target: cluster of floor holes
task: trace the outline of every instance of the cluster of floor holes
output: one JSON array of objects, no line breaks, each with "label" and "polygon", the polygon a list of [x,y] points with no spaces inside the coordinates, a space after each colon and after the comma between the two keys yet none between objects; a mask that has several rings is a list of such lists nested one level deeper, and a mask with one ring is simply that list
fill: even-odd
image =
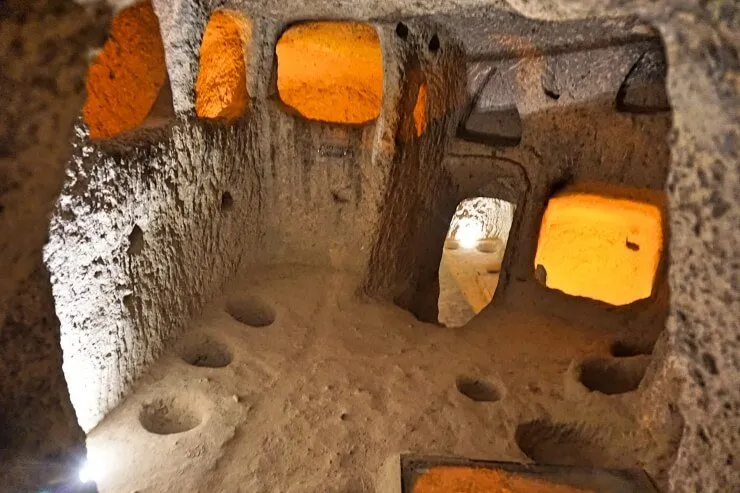
[{"label": "cluster of floor holes", "polygon": [[608,462],[608,455],[604,445],[597,437],[594,431],[579,427],[553,423],[547,419],[541,419],[526,422],[519,425],[515,432],[515,440],[520,449],[531,459],[536,463],[577,466],[599,466]]},{"label": "cluster of floor holes", "polygon": [[202,417],[192,406],[187,400],[181,398],[169,397],[155,399],[145,404],[142,408],[139,418],[141,424],[145,429],[151,433],[162,435],[166,435],[185,432],[198,426],[202,422]]},{"label": "cluster of floor holes", "polygon": [[243,324],[254,327],[264,327],[270,325],[275,321],[276,313],[273,307],[259,296],[253,295],[247,296],[235,297],[228,300],[226,304],[226,311],[234,319]]},{"label": "cluster of floor holes", "polygon": [[201,336],[187,343],[180,353],[183,360],[192,366],[211,368],[221,368],[230,364],[233,358],[232,354],[227,346],[206,336]]},{"label": "cluster of floor holes", "polygon": [[457,390],[466,397],[476,402],[494,402],[501,399],[503,393],[500,387],[496,384],[479,379],[467,377],[458,377],[456,381]]},{"label": "cluster of floor holes", "polygon": [[582,362],[580,368],[580,382],[591,391],[598,391],[608,395],[625,393],[637,389],[643,377],[650,360],[649,356],[634,356],[634,357],[614,359],[592,359]]}]

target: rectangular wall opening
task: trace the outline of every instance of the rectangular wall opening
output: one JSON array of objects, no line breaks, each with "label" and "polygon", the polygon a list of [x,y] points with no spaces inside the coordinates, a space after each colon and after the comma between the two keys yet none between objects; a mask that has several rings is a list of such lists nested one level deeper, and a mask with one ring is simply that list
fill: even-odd
[{"label": "rectangular wall opening", "polygon": [[560,290],[570,295],[587,297],[614,305],[625,305],[651,296],[655,277],[661,255],[663,240],[661,213],[659,207],[652,204],[624,198],[613,198],[591,193],[566,193],[551,198],[543,215],[534,266],[536,279],[549,288]]},{"label": "rectangular wall opening", "polygon": [[497,286],[503,258],[515,211],[515,204],[500,199],[485,197],[477,197],[463,200],[458,206],[450,224],[446,239],[439,271],[440,294],[438,304],[439,313],[438,322],[449,327],[462,327],[491,302]]}]

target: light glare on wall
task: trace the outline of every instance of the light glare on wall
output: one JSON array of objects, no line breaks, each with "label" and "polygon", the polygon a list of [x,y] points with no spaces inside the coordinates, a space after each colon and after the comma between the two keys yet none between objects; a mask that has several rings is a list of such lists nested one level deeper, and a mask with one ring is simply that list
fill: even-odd
[{"label": "light glare on wall", "polygon": [[471,249],[475,247],[482,235],[482,224],[474,219],[464,219],[460,221],[455,237],[463,248]]}]

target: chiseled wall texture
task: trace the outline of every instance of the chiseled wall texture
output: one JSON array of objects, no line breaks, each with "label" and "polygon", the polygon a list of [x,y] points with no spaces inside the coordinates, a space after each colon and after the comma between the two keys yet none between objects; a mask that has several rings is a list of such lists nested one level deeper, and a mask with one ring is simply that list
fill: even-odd
[{"label": "chiseled wall texture", "polygon": [[[182,76],[183,67],[170,65],[174,101],[187,108],[180,118],[155,128],[145,128],[108,140],[90,140],[85,124],[78,123],[66,181],[53,216],[45,259],[50,271],[61,326],[64,369],[73,403],[83,430],[89,431],[128,393],[139,376],[185,328],[188,321],[240,268],[284,262],[330,266],[362,275],[366,270],[386,274],[404,289],[415,272],[389,257],[371,263],[370,256],[384,242],[375,240],[382,216],[394,223],[396,217],[383,208],[387,179],[407,164],[395,146],[400,121],[410,121],[412,106],[400,110],[401,88],[415,84],[429,68],[416,63],[411,80],[403,72],[412,44],[398,42],[394,24],[377,26],[385,51],[384,105],[379,119],[361,127],[312,122],[287,112],[265,94],[275,89],[271,76],[274,51],[253,49],[248,82],[253,99],[245,115],[231,124],[195,118],[192,109],[192,77]],[[438,171],[424,175],[439,181],[441,148],[433,144],[446,127],[432,121],[423,140],[412,134],[402,140],[420,156],[425,148],[429,157],[420,161]],[[275,22],[254,21],[252,41],[257,47],[278,36],[282,28]],[[427,188],[396,184],[401,206],[435,197]],[[430,102],[447,98],[442,79],[430,87]],[[197,53],[186,50],[170,58],[189,60],[185,67],[197,66]],[[390,295],[396,286],[370,284],[374,295]],[[401,245],[406,235],[400,233],[387,240]],[[225,192],[233,199],[227,209],[221,209]],[[199,12],[200,18],[208,18],[208,12]],[[401,232],[410,226],[400,223]]]},{"label": "chiseled wall texture", "polygon": [[[248,152],[248,124],[228,127],[194,123],[142,131],[135,142],[126,142],[117,149],[76,139],[74,156],[68,169],[68,177],[53,218],[45,256],[52,278],[58,315],[61,323],[64,369],[80,424],[87,431],[115,406],[148,365],[156,358],[206,300],[215,293],[239,264],[240,257],[259,234],[259,195],[252,185],[259,181],[253,155]],[[229,192],[234,205],[221,209],[222,194]]]},{"label": "chiseled wall texture", "polygon": [[[250,219],[267,211],[268,198],[261,181],[272,147],[254,134],[271,121],[265,108],[231,129],[183,121],[150,132],[136,148],[87,144],[83,132],[72,140],[78,145],[52,231],[47,257],[51,269],[67,260],[70,274],[55,274],[55,296],[62,327],[77,327],[94,348],[93,358],[75,371],[91,368],[97,376],[96,392],[79,413],[84,427],[91,427],[125,392],[137,376],[236,267],[273,259],[263,254],[285,230],[278,223]],[[740,483],[736,456],[740,415],[740,346],[737,225],[740,221],[738,106],[740,8],[734,0],[719,1],[706,5],[675,0],[647,3],[636,0],[548,0],[537,3],[509,0],[512,7],[529,16],[558,20],[593,15],[639,14],[661,30],[669,61],[669,91],[674,114],[667,188],[670,229],[670,308],[664,370],[655,374],[685,382],[678,405],[686,427],[670,480],[674,491],[727,491]],[[9,0],[0,7],[0,206],[0,339],[0,421],[4,454],[37,463],[52,454],[60,461],[82,442],[61,377],[57,324],[49,296],[49,281],[40,260],[47,229],[47,215],[61,183],[72,121],[81,106],[87,48],[101,46],[108,17],[103,10],[86,11],[66,1],[24,2]],[[261,75],[248,82],[251,97],[265,100],[275,92],[266,72],[279,28],[290,20],[324,17],[363,19],[462,13],[468,7],[506,4],[476,0],[459,2],[395,0],[376,5],[344,0],[330,3],[275,0],[255,2],[234,2],[253,14],[269,12],[276,19],[264,21],[263,36],[255,36],[249,68]],[[175,110],[183,116],[192,116],[198,47],[210,7],[197,2],[155,1],[161,21]],[[379,121],[369,158],[388,166],[369,181],[367,204],[359,206],[368,225],[382,220],[386,186],[395,163],[402,162],[393,149],[399,123]],[[404,60],[386,68],[385,101],[399,101],[387,87],[401,88]],[[382,245],[372,227],[358,235],[357,248]],[[228,186],[235,203],[228,216],[220,208],[222,190]],[[25,484],[44,484],[51,476],[26,469]],[[285,253],[314,256],[296,237]],[[414,273],[397,272],[391,264],[389,279],[414,280]],[[350,262],[338,254],[336,264],[361,271],[363,262]],[[287,180],[274,197],[286,194],[295,184]],[[327,213],[336,203],[322,195],[322,206]],[[421,156],[436,156],[442,149],[421,149]],[[435,189],[446,180],[442,174],[431,179]],[[409,199],[425,209],[425,198]],[[306,233],[321,232],[321,221]],[[85,393],[71,389],[73,401]],[[8,479],[14,470],[4,467],[2,472]],[[105,327],[95,326],[99,320],[109,320]],[[212,270],[191,268],[204,263]]]}]

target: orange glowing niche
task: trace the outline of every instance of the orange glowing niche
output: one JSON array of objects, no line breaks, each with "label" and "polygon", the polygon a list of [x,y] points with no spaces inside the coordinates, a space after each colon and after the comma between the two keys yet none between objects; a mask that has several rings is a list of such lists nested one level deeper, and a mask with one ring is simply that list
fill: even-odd
[{"label": "orange glowing niche", "polygon": [[245,47],[249,46],[252,34],[251,22],[239,13],[226,11],[215,11],[211,17],[206,27],[201,45],[198,77],[196,83],[196,113],[199,117],[212,118],[236,119],[243,115],[248,103],[248,95],[246,85]]},{"label": "orange glowing niche", "polygon": [[141,124],[149,114],[166,80],[164,50],[157,17],[151,3],[141,3],[122,10],[112,21],[110,37],[89,69],[86,81],[87,98],[82,109],[83,117],[89,128],[91,138],[95,139],[112,137],[122,132],[130,130]]},{"label": "orange glowing niche", "polygon": [[293,26],[284,33],[277,43],[277,86],[281,101],[309,119],[341,123],[364,123],[379,117],[382,98],[382,87],[383,75],[381,50],[378,36],[373,26],[355,22],[313,22]]},{"label": "orange glowing niche", "polygon": [[553,482],[504,471],[490,469],[454,466],[439,466],[430,469],[418,478],[413,486],[412,493],[564,493],[596,493],[592,490]]},{"label": "orange glowing niche", "polygon": [[427,125],[426,113],[427,91],[427,87],[425,83],[420,85],[413,113],[413,119],[417,136],[421,136],[426,129]]},{"label": "orange glowing niche", "polygon": [[549,200],[541,225],[535,262],[535,269],[539,264],[544,267],[546,286],[572,295],[588,297],[615,305],[624,305],[650,296],[662,249],[663,239],[660,209],[655,205],[631,200],[606,197],[587,193],[571,193],[554,197]]}]

